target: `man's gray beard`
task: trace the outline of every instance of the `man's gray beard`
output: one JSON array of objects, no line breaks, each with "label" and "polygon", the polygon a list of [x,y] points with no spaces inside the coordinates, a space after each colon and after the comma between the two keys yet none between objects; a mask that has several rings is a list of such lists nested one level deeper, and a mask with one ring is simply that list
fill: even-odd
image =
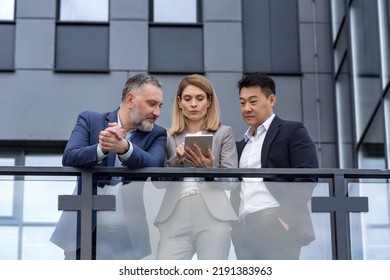
[{"label": "man's gray beard", "polygon": [[134,125],[137,129],[141,131],[148,132],[152,130],[154,125],[153,123],[146,122],[148,121],[144,119],[141,119],[140,114],[139,106],[137,104],[131,112],[131,115]]},{"label": "man's gray beard", "polygon": [[153,129],[154,125],[153,123],[150,123],[145,120],[141,121],[140,123],[136,123],[136,126],[138,130],[146,132],[150,132]]}]

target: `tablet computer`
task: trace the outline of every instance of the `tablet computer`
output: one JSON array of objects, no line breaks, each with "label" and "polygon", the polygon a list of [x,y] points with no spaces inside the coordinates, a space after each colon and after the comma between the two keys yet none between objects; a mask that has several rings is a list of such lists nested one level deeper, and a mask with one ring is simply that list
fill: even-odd
[{"label": "tablet computer", "polygon": [[206,156],[207,152],[206,153],[207,148],[213,149],[212,148],[213,135],[211,134],[203,134],[201,135],[186,135],[185,138],[185,146],[187,146],[194,150],[194,144],[197,144],[201,149],[204,155],[205,154]]}]

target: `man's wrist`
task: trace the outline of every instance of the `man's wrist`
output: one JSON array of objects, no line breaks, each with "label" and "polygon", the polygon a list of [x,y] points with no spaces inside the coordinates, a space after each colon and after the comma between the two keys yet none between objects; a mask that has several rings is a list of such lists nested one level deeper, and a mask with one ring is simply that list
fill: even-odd
[{"label": "man's wrist", "polygon": [[118,155],[123,155],[127,153],[129,151],[130,147],[130,142],[129,141],[125,141],[127,142],[127,146],[123,152],[122,153],[118,153]]}]

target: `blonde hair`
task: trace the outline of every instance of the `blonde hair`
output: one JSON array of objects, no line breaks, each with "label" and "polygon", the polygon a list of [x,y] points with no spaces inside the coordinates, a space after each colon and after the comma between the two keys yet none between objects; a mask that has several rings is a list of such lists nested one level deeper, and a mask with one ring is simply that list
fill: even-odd
[{"label": "blonde hair", "polygon": [[207,131],[214,132],[219,128],[220,124],[220,114],[218,101],[215,90],[209,80],[203,76],[198,74],[192,74],[194,75],[189,75],[183,78],[179,84],[173,106],[172,115],[172,123],[171,127],[169,131],[172,135],[181,133],[185,131],[187,127],[187,123],[186,119],[181,110],[179,106],[179,100],[182,96],[182,93],[187,86],[191,85],[195,86],[199,88],[205,92],[210,103],[207,113],[205,117],[204,125],[203,129]]}]

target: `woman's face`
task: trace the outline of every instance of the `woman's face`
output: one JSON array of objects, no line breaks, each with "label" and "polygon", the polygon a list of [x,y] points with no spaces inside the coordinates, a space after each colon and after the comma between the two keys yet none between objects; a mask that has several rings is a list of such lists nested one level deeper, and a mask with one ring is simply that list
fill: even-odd
[{"label": "woman's face", "polygon": [[183,91],[179,100],[178,104],[181,109],[184,116],[186,118],[190,121],[195,121],[195,122],[199,121],[204,120],[208,109],[211,103],[206,93],[200,88],[193,85],[188,85]]}]

